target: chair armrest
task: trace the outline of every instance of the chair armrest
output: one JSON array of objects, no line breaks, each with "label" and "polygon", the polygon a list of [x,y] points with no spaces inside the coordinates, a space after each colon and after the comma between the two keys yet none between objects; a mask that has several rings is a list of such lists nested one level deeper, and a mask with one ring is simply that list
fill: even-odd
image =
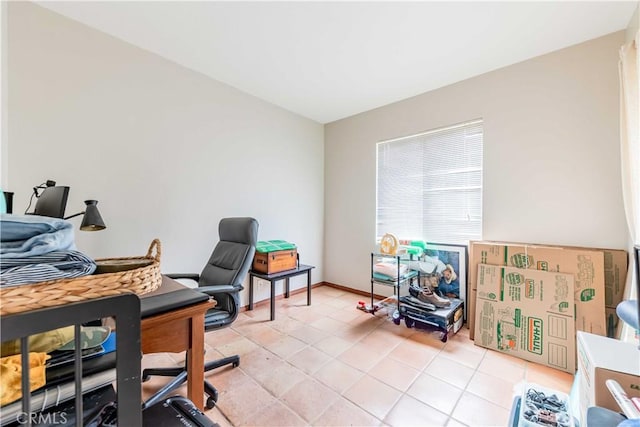
[{"label": "chair armrest", "polygon": [[242,290],[242,288],[235,287],[231,285],[213,285],[211,286],[202,286],[197,288],[198,291],[210,295],[215,296],[216,294],[231,293],[236,293]]},{"label": "chair armrest", "polygon": [[198,282],[200,277],[199,274],[189,273],[174,273],[172,274],[163,274],[166,276],[172,279],[189,279]]}]

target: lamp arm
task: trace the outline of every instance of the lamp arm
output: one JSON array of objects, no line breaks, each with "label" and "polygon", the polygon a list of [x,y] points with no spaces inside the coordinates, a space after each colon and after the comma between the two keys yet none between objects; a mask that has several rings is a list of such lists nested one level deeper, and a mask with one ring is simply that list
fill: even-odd
[{"label": "lamp arm", "polygon": [[81,212],[80,212],[64,218],[62,219],[67,220],[71,218],[72,218],[85,214],[85,211]]}]

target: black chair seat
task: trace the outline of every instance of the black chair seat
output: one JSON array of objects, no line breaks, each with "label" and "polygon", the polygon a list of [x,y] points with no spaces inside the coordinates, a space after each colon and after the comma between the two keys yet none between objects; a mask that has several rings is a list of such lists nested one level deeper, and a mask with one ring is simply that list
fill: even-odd
[{"label": "black chair seat", "polygon": [[207,329],[207,325],[210,325],[214,323],[218,323],[222,321],[227,321],[231,317],[229,313],[224,310],[220,310],[212,309],[207,312],[205,318],[205,329]]}]

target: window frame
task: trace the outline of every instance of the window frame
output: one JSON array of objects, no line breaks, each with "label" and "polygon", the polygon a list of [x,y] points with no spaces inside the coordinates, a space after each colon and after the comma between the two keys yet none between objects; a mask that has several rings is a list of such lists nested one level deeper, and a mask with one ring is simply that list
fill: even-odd
[{"label": "window frame", "polygon": [[[375,230],[377,243],[385,233],[392,233],[402,240],[410,239],[445,242],[455,244],[468,244],[468,240],[482,240],[483,208],[482,204],[484,187],[483,179],[484,169],[484,120],[479,118],[410,135],[377,142],[376,147],[376,207]],[[451,187],[457,189],[451,195],[465,202],[465,211],[466,221],[458,216],[443,216],[441,212],[437,214],[427,214],[430,205],[437,210],[437,204],[425,205],[425,194],[430,192],[442,194],[450,189],[446,186],[462,180],[473,181],[474,185]],[[426,170],[428,161],[425,153],[435,148],[428,145],[439,140],[452,142],[441,150],[434,150],[437,158],[443,157],[449,149],[461,150],[465,155],[464,164],[458,167],[442,168],[433,170]],[[381,205],[381,192],[389,197],[390,188],[381,189],[381,181],[385,172],[396,181],[411,178],[415,183],[419,182],[420,189],[403,191],[408,199],[415,199],[397,206],[387,201]],[[401,152],[401,148],[389,148],[395,143],[416,144],[414,148],[407,144],[408,162],[397,169],[410,168],[416,165],[421,169],[416,173],[396,173],[390,168],[385,169],[381,157],[397,155]],[[447,229],[456,229],[461,230],[465,227],[437,227],[438,232],[433,236],[428,236],[428,216],[443,224],[453,221],[460,223],[470,230],[461,239],[447,233]],[[447,185],[434,189],[425,184],[429,176],[436,177]],[[385,226],[385,222],[390,222],[387,217],[398,223],[406,223],[397,230],[392,230],[393,226]],[[385,214],[387,218],[383,217],[381,212],[390,211],[404,209],[405,213],[395,217],[391,214]],[[467,175],[471,178],[457,177],[450,181],[442,178],[449,174]],[[415,153],[422,152],[417,160],[410,156],[412,149]],[[481,145],[470,151],[470,144],[477,144]],[[419,222],[419,225],[406,226],[408,222]],[[397,182],[390,183],[389,187],[398,186]],[[466,190],[470,195],[464,196]],[[406,206],[414,206],[413,210]],[[406,218],[401,217],[406,214]]]}]

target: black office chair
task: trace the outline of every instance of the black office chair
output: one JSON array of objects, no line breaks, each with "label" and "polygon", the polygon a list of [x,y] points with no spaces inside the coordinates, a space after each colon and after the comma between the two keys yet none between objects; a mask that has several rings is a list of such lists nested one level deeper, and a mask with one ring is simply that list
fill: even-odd
[{"label": "black office chair", "polygon": [[[229,326],[238,316],[239,300],[239,293],[243,288],[242,284],[251,266],[255,251],[258,233],[258,222],[253,218],[223,218],[219,224],[219,236],[220,240],[215,247],[209,260],[200,274],[168,274],[167,276],[176,279],[190,279],[198,282],[198,290],[212,296],[217,302],[215,307],[207,312],[205,316],[205,332]],[[166,385],[144,403],[143,408],[150,407],[187,380],[186,366],[178,368],[151,368],[143,370],[143,381],[147,380],[151,375],[168,376],[177,377]],[[239,366],[240,360],[237,355],[205,363],[205,372],[230,364],[235,367]],[[206,407],[210,409],[214,407],[218,397],[218,392],[212,385],[205,381],[204,386],[207,396]]]}]

